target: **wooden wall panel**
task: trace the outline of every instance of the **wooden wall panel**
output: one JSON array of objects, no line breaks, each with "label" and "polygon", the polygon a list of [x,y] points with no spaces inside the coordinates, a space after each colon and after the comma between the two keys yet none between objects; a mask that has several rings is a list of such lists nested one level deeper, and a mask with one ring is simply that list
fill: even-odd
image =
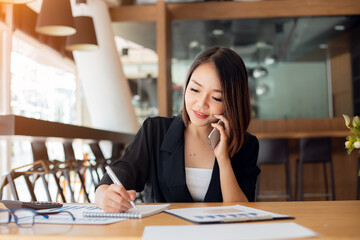
[{"label": "wooden wall panel", "polygon": [[172,116],[172,97],[171,64],[171,23],[165,2],[162,0],[157,1],[157,43],[158,65],[158,73],[157,86],[158,102],[159,116]]},{"label": "wooden wall panel", "polygon": [[341,114],[353,115],[353,99],[352,76],[351,61],[350,42],[350,38],[349,34],[345,34],[333,40],[329,45],[330,59],[331,71],[333,106],[333,113],[335,117],[343,115]]}]

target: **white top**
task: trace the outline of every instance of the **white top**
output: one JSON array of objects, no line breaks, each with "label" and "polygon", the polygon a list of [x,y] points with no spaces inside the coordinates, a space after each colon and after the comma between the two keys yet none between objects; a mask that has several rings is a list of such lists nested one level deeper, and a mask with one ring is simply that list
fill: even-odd
[{"label": "white top", "polygon": [[210,182],[212,174],[213,169],[194,168],[190,168],[186,167],[185,169],[186,177],[186,183],[190,193],[194,201],[204,201],[205,196],[207,192]]}]

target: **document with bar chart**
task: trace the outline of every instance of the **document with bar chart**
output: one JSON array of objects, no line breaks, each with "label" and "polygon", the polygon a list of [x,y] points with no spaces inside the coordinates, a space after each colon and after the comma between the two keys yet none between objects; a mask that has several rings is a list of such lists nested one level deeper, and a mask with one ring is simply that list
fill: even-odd
[{"label": "document with bar chart", "polygon": [[270,220],[291,219],[295,218],[290,216],[270,212],[248,207],[243,206],[239,205],[234,205],[232,206],[209,207],[189,208],[174,209],[166,210],[165,212],[192,222],[197,223],[211,223],[234,222],[242,222],[255,221]]}]

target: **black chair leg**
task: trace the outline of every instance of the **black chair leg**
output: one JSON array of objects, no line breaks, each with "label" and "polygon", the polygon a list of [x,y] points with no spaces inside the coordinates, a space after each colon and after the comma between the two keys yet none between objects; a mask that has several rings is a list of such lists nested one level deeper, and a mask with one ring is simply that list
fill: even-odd
[{"label": "black chair leg", "polygon": [[44,175],[41,175],[40,177],[42,180],[43,184],[47,197],[48,201],[52,201],[50,193],[48,186],[48,183]]},{"label": "black chair leg", "polygon": [[98,172],[99,167],[97,167],[93,170],[95,170],[95,174],[97,181],[97,185],[99,183],[101,179],[100,180],[100,176]]},{"label": "black chair leg", "polygon": [[57,194],[60,195],[61,199],[62,199],[63,203],[66,203],[66,199],[63,192],[63,188],[60,185],[60,181],[56,174],[57,173],[51,173],[53,176],[58,190]]},{"label": "black chair leg", "polygon": [[303,181],[303,165],[300,161],[299,164],[299,179],[300,195],[300,201],[303,201],[304,199]]},{"label": "black chair leg", "polygon": [[64,169],[63,174],[68,184],[68,186],[70,194],[71,202],[74,203],[75,203],[74,193],[72,189],[70,175],[69,177],[69,172],[65,170]]},{"label": "black chair leg", "polygon": [[29,191],[31,197],[31,201],[37,201],[37,199],[34,193],[34,189],[32,184],[29,178],[29,176],[25,175],[24,174],[24,178]]},{"label": "black chair leg", "polygon": [[91,168],[88,168],[88,171],[91,179],[91,183],[92,183],[95,188],[97,184],[97,182],[95,180],[93,173],[94,170],[93,167],[89,167]]},{"label": "black chair leg", "polygon": [[289,201],[293,200],[292,199],[292,192],[291,185],[290,172],[290,168],[289,163],[286,163],[285,168],[286,166],[286,171],[285,169],[286,175],[286,186],[287,196],[288,194],[287,199]]},{"label": "black chair leg", "polygon": [[14,200],[19,200],[19,198],[16,188],[14,181],[10,173],[9,175],[8,173],[7,178],[7,179],[11,189],[13,197],[14,197]]},{"label": "black chair leg", "polygon": [[298,199],[298,174],[299,168],[298,170],[299,165],[299,161],[297,159],[296,163],[295,172],[295,189],[294,200],[297,201]]},{"label": "black chair leg", "polygon": [[80,171],[76,171],[79,178],[81,185],[82,190],[83,188],[84,194],[84,200],[85,200],[90,203],[90,201],[87,190],[86,190],[84,177],[83,176]]},{"label": "black chair leg", "polygon": [[329,196],[328,183],[327,171],[326,162],[323,162],[323,168],[324,176],[324,180],[325,184],[324,184],[325,186],[326,200],[329,200]]},{"label": "black chair leg", "polygon": [[334,177],[333,164],[331,160],[330,165],[330,169],[331,183],[332,199],[333,200],[337,199],[336,198],[335,189],[335,181]]}]

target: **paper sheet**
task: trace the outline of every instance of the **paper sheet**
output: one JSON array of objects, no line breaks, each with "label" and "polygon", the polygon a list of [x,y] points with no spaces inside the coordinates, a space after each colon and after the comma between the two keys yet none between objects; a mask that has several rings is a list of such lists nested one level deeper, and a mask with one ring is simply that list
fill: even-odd
[{"label": "paper sheet", "polygon": [[167,239],[176,240],[190,239],[203,240],[218,240],[220,239],[225,240],[258,239],[286,239],[295,238],[316,237],[318,234],[309,229],[290,221],[289,223],[252,223],[224,224],[196,225],[159,226],[146,226],[141,240],[169,240]]}]

